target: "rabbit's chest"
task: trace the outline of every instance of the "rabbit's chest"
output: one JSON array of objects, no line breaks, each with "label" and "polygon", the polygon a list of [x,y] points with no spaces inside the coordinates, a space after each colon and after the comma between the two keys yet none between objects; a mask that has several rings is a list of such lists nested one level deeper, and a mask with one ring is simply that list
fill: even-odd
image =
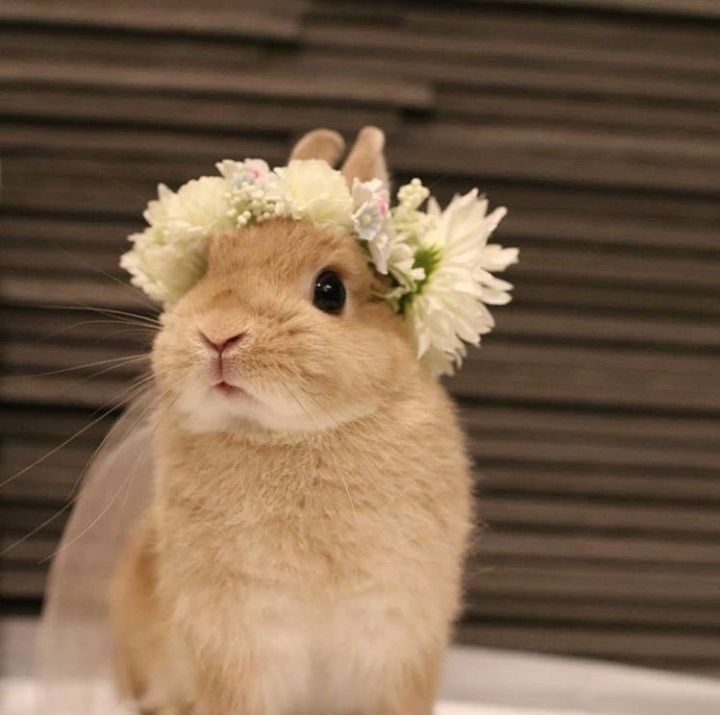
[{"label": "rabbit's chest", "polygon": [[314,482],[306,475],[287,475],[308,482],[304,487],[288,486],[283,489],[257,483],[235,494],[233,498],[199,506],[197,500],[173,500],[166,508],[168,551],[188,569],[222,571],[229,580],[251,586],[254,582],[303,587],[310,585],[323,588],[378,570],[379,563],[388,560],[387,541],[400,526],[403,514],[392,513],[387,504],[369,503],[358,493],[354,494],[342,475],[338,475],[336,484],[324,477]]},{"label": "rabbit's chest", "polygon": [[[191,583],[204,590],[209,583],[237,605],[259,593],[262,599],[271,591],[296,603],[349,603],[358,594],[401,584],[410,591],[425,588],[428,581],[438,579],[449,564],[457,564],[465,529],[466,493],[461,475],[446,472],[441,482],[421,460],[398,454],[382,462],[381,453],[364,450],[353,455],[351,468],[344,468],[333,450],[317,451],[268,450],[232,456],[221,462],[209,452],[202,457],[203,471],[199,473],[176,461],[176,470],[161,475],[158,496],[163,525],[158,531],[164,535],[163,560],[170,580],[185,592]],[[457,480],[456,496],[449,499],[443,483],[452,483]]]},{"label": "rabbit's chest", "polygon": [[[418,505],[396,493],[383,492],[383,485],[400,483],[401,475],[379,475],[371,463],[345,470],[334,464],[331,453],[314,458],[293,458],[292,454],[279,453],[271,456],[251,454],[231,463],[219,464],[208,474],[173,474],[160,494],[167,528],[162,531],[176,544],[167,551],[182,555],[187,567],[222,569],[227,576],[247,580],[286,582],[338,583],[350,574],[376,571],[382,562],[387,562],[393,546],[417,540]],[[186,559],[191,551],[196,558]]]}]

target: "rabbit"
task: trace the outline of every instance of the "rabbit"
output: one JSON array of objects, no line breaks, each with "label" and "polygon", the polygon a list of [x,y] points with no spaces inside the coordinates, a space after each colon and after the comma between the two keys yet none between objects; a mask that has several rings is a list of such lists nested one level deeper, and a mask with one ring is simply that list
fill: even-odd
[{"label": "rabbit", "polygon": [[[158,715],[424,715],[432,714],[443,656],[461,600],[462,566],[472,522],[469,461],[455,406],[443,387],[416,358],[416,349],[401,317],[374,293],[374,277],[356,240],[298,221],[275,219],[211,239],[205,276],[166,314],[152,349],[152,367],[159,397],[155,417],[153,503],[124,553],[112,583],[111,608],[118,687],[146,713]],[[363,128],[341,171],[348,181],[378,178],[387,184],[383,133],[375,127]],[[322,159],[333,165],[344,151],[339,133],[316,129],[297,143],[290,159]],[[330,291],[318,300],[313,290],[319,275],[329,275]]]}]

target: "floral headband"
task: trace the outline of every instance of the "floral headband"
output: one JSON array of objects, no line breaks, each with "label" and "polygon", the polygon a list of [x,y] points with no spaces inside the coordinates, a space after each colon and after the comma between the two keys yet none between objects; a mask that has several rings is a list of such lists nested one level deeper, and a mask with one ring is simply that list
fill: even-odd
[{"label": "floral headband", "polygon": [[[481,335],[491,331],[495,321],[486,306],[508,304],[512,285],[493,276],[491,271],[502,271],[518,260],[518,250],[486,242],[507,211],[500,207],[487,214],[488,203],[475,189],[462,196],[456,195],[444,211],[417,178],[399,188],[396,205],[391,207],[387,190],[381,180],[355,181],[350,189],[343,175],[322,160],[293,160],[286,166],[271,170],[263,160],[247,159],[243,161],[224,160],[216,165],[220,176],[206,176],[187,182],[175,193],[161,183],[157,200],[150,201],[144,214],[149,227],[129,237],[134,247],[123,255],[119,264],[131,274],[131,282],[169,309],[205,272],[205,246],[210,236],[279,217],[305,221],[327,230],[356,236],[383,287],[377,294],[408,322],[416,343],[418,356],[434,374],[451,374],[467,353],[465,343],[479,345]],[[420,208],[427,199],[427,209]]]}]

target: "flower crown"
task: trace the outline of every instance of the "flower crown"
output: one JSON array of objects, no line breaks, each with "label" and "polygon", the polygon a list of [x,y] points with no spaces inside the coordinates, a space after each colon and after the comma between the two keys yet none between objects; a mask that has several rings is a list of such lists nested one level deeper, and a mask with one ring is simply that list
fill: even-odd
[{"label": "flower crown", "polygon": [[[518,259],[518,250],[486,242],[507,211],[500,207],[487,214],[488,203],[475,189],[462,196],[456,195],[443,211],[418,178],[399,188],[396,205],[391,208],[387,189],[380,180],[354,181],[350,189],[343,175],[322,160],[296,160],[273,170],[261,159],[239,161],[226,160],[216,164],[220,176],[206,176],[187,182],[176,193],[159,184],[157,200],[150,201],[144,214],[149,227],[129,237],[134,247],[123,255],[119,264],[131,274],[131,282],[168,309],[201,277],[205,270],[205,245],[211,235],[280,217],[306,221],[324,229],[356,236],[382,286],[378,295],[406,320],[415,339],[418,357],[436,374],[451,374],[466,355],[466,342],[478,346],[481,335],[490,331],[495,323],[486,305],[508,304],[512,285],[493,276],[491,272],[504,270]],[[420,209],[427,199],[427,209]]]}]

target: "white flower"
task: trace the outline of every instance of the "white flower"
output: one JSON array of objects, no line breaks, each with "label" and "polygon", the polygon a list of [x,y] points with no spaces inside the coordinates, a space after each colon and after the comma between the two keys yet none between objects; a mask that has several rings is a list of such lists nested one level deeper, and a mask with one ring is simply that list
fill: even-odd
[{"label": "white flower", "polygon": [[354,212],[352,218],[354,230],[360,239],[367,241],[371,240],[381,229],[387,215],[387,193],[381,181],[376,179],[372,181],[364,182],[355,179],[352,188],[352,196]]},{"label": "white flower", "polygon": [[396,285],[383,295],[390,303],[396,312],[402,312],[403,298],[408,295],[413,293],[424,279],[426,274],[424,268],[415,264],[415,250],[399,235],[395,234],[390,241],[388,256],[388,273],[393,279]]},{"label": "white flower", "polygon": [[257,159],[246,159],[242,161],[225,160],[216,164],[217,169],[229,183],[228,201],[230,206],[228,216],[235,226],[242,228],[253,222],[259,223],[276,217],[276,204],[272,196],[272,186],[277,180],[276,175],[271,172],[268,165],[265,161]]},{"label": "white flower", "polygon": [[307,221],[316,226],[335,231],[351,231],[352,225],[353,201],[346,182],[341,173],[332,169],[324,160],[294,160],[286,167],[276,168],[274,173],[279,178],[272,188],[273,196],[277,203],[277,211],[279,215]]},{"label": "white flower", "polygon": [[205,240],[199,238],[167,242],[159,231],[151,227],[140,233],[132,235],[130,239],[134,244],[133,248],[121,257],[120,265],[131,274],[131,282],[142,289],[149,297],[161,303],[167,308],[179,300],[205,272]]},{"label": "white flower", "polygon": [[415,333],[418,355],[434,374],[450,374],[461,364],[466,352],[465,342],[478,346],[482,334],[489,332],[495,323],[484,303],[501,304],[509,302],[512,285],[493,276],[489,270],[499,271],[517,261],[518,249],[505,249],[497,245],[487,245],[487,239],[507,211],[501,208],[487,215],[487,202],[475,189],[464,196],[456,196],[442,213],[435,200],[431,200],[428,209],[429,227],[426,233],[417,236],[418,246],[415,251],[415,265],[424,267],[426,275],[406,301],[405,314]]},{"label": "white flower", "polygon": [[143,215],[149,225],[156,228],[173,241],[190,236],[208,235],[229,228],[231,225],[226,216],[228,208],[228,182],[225,178],[205,176],[185,183],[176,193],[161,183],[158,188],[158,200],[151,201]]},{"label": "white flower", "polygon": [[391,249],[392,238],[394,233],[390,219],[388,191],[379,179],[363,182],[355,179],[352,188],[352,198],[355,211],[352,215],[352,222],[353,228],[358,238],[367,242],[374,268],[381,274],[385,276],[388,272],[388,261]]},{"label": "white flower", "polygon": [[201,277],[205,269],[205,247],[209,236],[233,228],[233,221],[229,216],[228,181],[221,177],[202,177],[185,183],[176,193],[163,185],[158,186],[158,199],[149,203],[144,216],[149,225],[143,232],[129,236],[134,247],[121,257],[121,266],[131,273],[133,284],[139,286],[153,299],[161,302],[167,307],[173,304]]},{"label": "white flower", "polygon": [[415,246],[419,238],[426,233],[432,225],[433,218],[419,208],[429,196],[430,192],[419,179],[415,178],[408,184],[401,186],[397,193],[398,205],[392,210],[392,218],[394,229],[403,240]]},{"label": "white flower", "polygon": [[419,208],[429,195],[428,189],[424,187],[419,179],[413,179],[410,183],[401,186],[397,193],[398,204],[391,212],[391,220],[390,243],[388,251],[388,271],[397,285],[384,295],[397,312],[403,312],[403,298],[415,292],[418,286],[426,277],[425,267],[415,263],[415,254],[418,247],[418,237],[427,232],[431,219]]},{"label": "white flower", "polygon": [[226,160],[216,163],[219,173],[230,182],[233,187],[240,187],[243,183],[256,184],[261,184],[269,178],[271,174],[269,166],[264,160],[258,159],[246,159],[242,161]]},{"label": "white flower", "polygon": [[352,216],[352,220],[353,226],[358,237],[362,240],[369,241],[380,231],[383,221],[378,209],[374,204],[366,203],[354,212]]}]

